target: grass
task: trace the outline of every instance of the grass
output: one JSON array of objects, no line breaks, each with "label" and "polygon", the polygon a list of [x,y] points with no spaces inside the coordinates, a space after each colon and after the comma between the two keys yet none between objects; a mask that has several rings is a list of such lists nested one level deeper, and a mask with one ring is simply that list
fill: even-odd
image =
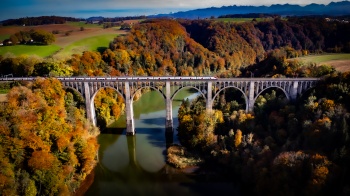
[{"label": "grass", "polygon": [[324,64],[329,65],[334,67],[337,71],[344,72],[350,71],[350,53],[339,53],[331,54],[327,53],[329,54],[313,55],[311,55],[303,57],[295,58],[296,59],[303,62],[308,63],[315,63],[318,65]]},{"label": "grass", "polygon": [[29,55],[37,55],[41,57],[46,57],[51,55],[60,50],[60,47],[56,45],[32,45],[17,45],[13,46],[4,46],[0,47],[0,55],[3,55],[7,53],[11,53],[17,56],[24,54]]},{"label": "grass", "polygon": [[342,60],[350,60],[350,53],[342,53],[338,54],[327,54],[315,55],[311,55],[303,57],[297,58],[299,60],[307,62],[321,63],[325,63],[329,61]]},{"label": "grass", "polygon": [[65,23],[71,26],[77,27],[92,28],[103,28],[103,25],[93,24],[87,24],[83,21],[81,22],[67,22]]},{"label": "grass", "polygon": [[10,90],[11,89],[0,89],[0,94],[7,94]]},{"label": "grass", "polygon": [[103,52],[104,49],[108,48],[109,44],[117,35],[118,34],[105,34],[107,35],[102,35],[85,38],[74,42],[71,44],[65,47],[59,54],[64,55],[70,55],[76,53],[81,53],[81,52],[89,50],[90,51],[96,51]]},{"label": "grass", "polygon": [[177,168],[183,169],[190,166],[197,166],[204,162],[197,156],[189,152],[186,148],[175,144],[175,145],[170,146],[167,150],[167,163]]},{"label": "grass", "polygon": [[[0,47],[0,55],[3,55],[7,53],[11,53],[17,56],[24,54],[29,55],[37,55],[42,57],[46,57],[50,56],[54,54],[58,51],[62,49],[63,51],[58,52],[58,54],[65,54],[62,56],[68,56],[75,53],[79,53],[88,50],[98,51],[102,52],[108,47],[110,42],[119,34],[124,34],[127,32],[119,29],[119,27],[104,29],[102,25],[94,24],[85,24],[85,22],[68,22],[64,24],[38,25],[40,26],[0,26],[0,41],[1,41],[9,37],[10,35],[20,31],[28,31],[31,29],[40,29],[44,30],[48,32],[57,31],[59,32],[59,34],[55,34],[56,38],[56,42],[52,45],[46,46],[36,46],[20,45],[4,47]],[[69,36],[64,35],[67,32],[72,32]],[[80,27],[84,27],[84,31],[80,31]]]},{"label": "grass", "polygon": [[0,35],[0,41],[2,41],[9,38],[11,36],[7,34],[3,34],[5,35]]}]

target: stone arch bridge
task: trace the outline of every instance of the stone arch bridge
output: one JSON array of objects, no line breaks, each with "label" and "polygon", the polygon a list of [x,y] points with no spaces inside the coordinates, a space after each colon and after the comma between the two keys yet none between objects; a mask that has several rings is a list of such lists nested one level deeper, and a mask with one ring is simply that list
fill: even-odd
[{"label": "stone arch bridge", "polygon": [[[85,99],[87,118],[91,120],[95,126],[97,122],[94,105],[94,97],[101,88],[113,88],[123,97],[125,102],[126,122],[127,127],[126,130],[127,135],[135,135],[135,129],[133,116],[133,99],[137,91],[147,87],[159,91],[165,100],[166,108],[165,126],[167,131],[173,131],[172,101],[179,90],[186,88],[194,88],[204,96],[206,103],[206,108],[209,113],[212,109],[213,100],[218,96],[221,91],[227,88],[234,88],[240,91],[244,97],[247,112],[253,112],[254,104],[258,96],[267,89],[272,88],[277,88],[282,90],[285,94],[288,100],[293,101],[305,91],[313,87],[321,79],[317,78],[226,78],[204,77],[139,77],[58,77],[64,87],[73,89],[79,92]],[[29,77],[25,78],[0,78],[0,81],[29,80],[33,80],[36,78]],[[175,92],[171,92],[171,86],[179,87]]]}]

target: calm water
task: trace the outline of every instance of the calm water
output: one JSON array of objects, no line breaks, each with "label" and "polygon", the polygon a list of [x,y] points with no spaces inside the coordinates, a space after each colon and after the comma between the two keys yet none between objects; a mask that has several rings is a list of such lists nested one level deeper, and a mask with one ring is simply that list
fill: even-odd
[{"label": "calm water", "polygon": [[[101,134],[98,139],[100,144],[99,155],[99,162],[95,170],[95,175],[94,182],[88,190],[85,195],[153,195],[157,196],[164,195],[201,195],[223,193],[229,195],[237,195],[232,183],[219,180],[212,180],[212,177],[201,176],[189,173],[182,173],[166,164],[166,144],[167,142],[165,132],[165,102],[158,92],[153,91],[143,95],[134,105],[136,136],[125,136],[125,121],[123,118],[119,121],[113,124],[114,129],[109,129],[107,133]],[[174,126],[177,127],[177,112],[182,99],[186,97],[193,98],[198,95],[189,93],[189,91],[183,90],[178,93],[173,102],[173,108]],[[173,143],[178,143],[175,130],[173,136]]]}]

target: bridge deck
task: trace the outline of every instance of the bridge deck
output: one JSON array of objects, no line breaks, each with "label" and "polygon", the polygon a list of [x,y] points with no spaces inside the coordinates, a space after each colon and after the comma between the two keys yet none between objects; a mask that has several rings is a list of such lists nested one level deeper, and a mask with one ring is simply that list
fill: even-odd
[{"label": "bridge deck", "polygon": [[[95,82],[140,82],[145,81],[158,82],[175,81],[173,82],[180,81],[220,81],[218,82],[238,81],[242,82],[243,81],[317,81],[321,78],[227,78],[205,77],[173,77],[171,76],[167,77],[161,76],[163,77],[56,77],[59,81],[75,82],[79,81],[86,82],[90,82],[88,81]],[[38,77],[1,77],[0,81],[31,81],[36,79]]]}]

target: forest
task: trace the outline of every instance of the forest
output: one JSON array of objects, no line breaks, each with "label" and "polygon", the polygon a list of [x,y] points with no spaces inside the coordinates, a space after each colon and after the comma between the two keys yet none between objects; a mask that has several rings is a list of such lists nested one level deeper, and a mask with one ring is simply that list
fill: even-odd
[{"label": "forest", "polygon": [[178,135],[181,144],[190,151],[200,154],[205,163],[211,168],[220,168],[215,170],[230,179],[235,179],[239,184],[243,195],[348,195],[350,184],[349,172],[350,156],[349,149],[350,145],[349,130],[350,117],[349,113],[350,105],[348,101],[350,94],[349,88],[350,82],[349,73],[338,73],[334,72],[330,74],[311,91],[303,96],[295,103],[288,102],[282,91],[271,90],[264,94],[259,96],[255,104],[254,113],[246,113],[242,108],[242,104],[233,99],[233,94],[240,91],[223,92],[214,105],[215,110],[211,116],[206,113],[204,100],[200,97],[192,103],[184,101],[179,110],[178,116],[179,120]]},{"label": "forest", "polygon": [[100,21],[101,23],[108,22],[121,22],[125,20],[136,20],[145,19],[148,17],[144,16],[136,16],[116,17],[112,18],[98,17],[91,17],[86,19],[69,17],[53,16],[42,16],[38,17],[27,17],[15,19],[10,19],[2,21],[0,21],[0,25],[7,26],[11,26],[16,25],[20,26],[24,25],[29,26],[46,25],[51,24],[63,24],[67,22],[73,22],[86,21],[86,23],[91,23],[96,20],[96,21]]},{"label": "forest", "polygon": [[80,21],[80,19],[69,17],[51,16],[42,16],[38,17],[27,17],[16,19],[10,19],[2,21],[1,24],[4,26],[18,25],[23,26],[21,25],[34,26],[38,25],[57,24],[62,24],[68,21]]},{"label": "forest", "polygon": [[[240,102],[227,95],[232,92],[223,93],[214,105],[215,111],[211,117],[203,112],[204,106],[200,99],[192,103],[184,102],[179,111],[179,122],[178,135],[182,145],[194,151],[205,154],[204,158],[221,166],[223,172],[242,182],[242,192],[266,195],[296,194],[325,195],[332,192],[345,195],[349,193],[349,131],[348,127],[349,119],[349,73],[339,73],[331,66],[300,62],[289,58],[324,52],[350,52],[350,24],[326,20],[322,18],[300,18],[299,17],[258,22],[228,23],[206,20],[188,20],[152,19],[135,24],[127,35],[115,37],[104,52],[86,51],[66,59],[50,57],[42,59],[36,56],[17,56],[6,54],[0,57],[0,73],[18,76],[117,76],[124,75],[157,76],[168,75],[189,76],[214,75],[218,77],[251,77],[253,72],[254,77],[323,77],[324,81],[298,103],[288,103],[279,91],[271,91],[259,97],[255,106],[254,114],[244,113]],[[65,91],[56,79],[38,79],[33,83],[11,85],[12,89],[8,94],[8,104],[1,108],[0,137],[1,150],[0,193],[7,195],[26,194],[38,194],[47,195],[72,192],[77,188],[80,181],[93,167],[98,146],[95,136],[99,133],[85,118],[84,110],[80,108],[81,103],[73,92]],[[124,109],[124,104],[116,92],[106,89],[98,94],[95,99],[96,116],[102,128],[111,120],[119,118]]]},{"label": "forest", "polygon": [[69,195],[79,188],[80,184],[92,170],[96,164],[96,159],[97,151],[99,146],[96,137],[99,133],[99,129],[95,127],[86,119],[84,110],[77,107],[77,104],[72,93],[66,92],[62,87],[61,82],[56,79],[48,79],[38,78],[34,82],[19,84],[14,84],[7,96],[7,103],[0,106],[0,195]]},{"label": "forest", "polygon": [[42,30],[35,30],[33,29],[29,31],[23,31],[15,32],[17,33],[11,35],[9,39],[5,39],[3,42],[5,47],[6,46],[9,45],[26,44],[47,45],[52,44],[54,41],[55,43],[55,37],[52,33]]}]

